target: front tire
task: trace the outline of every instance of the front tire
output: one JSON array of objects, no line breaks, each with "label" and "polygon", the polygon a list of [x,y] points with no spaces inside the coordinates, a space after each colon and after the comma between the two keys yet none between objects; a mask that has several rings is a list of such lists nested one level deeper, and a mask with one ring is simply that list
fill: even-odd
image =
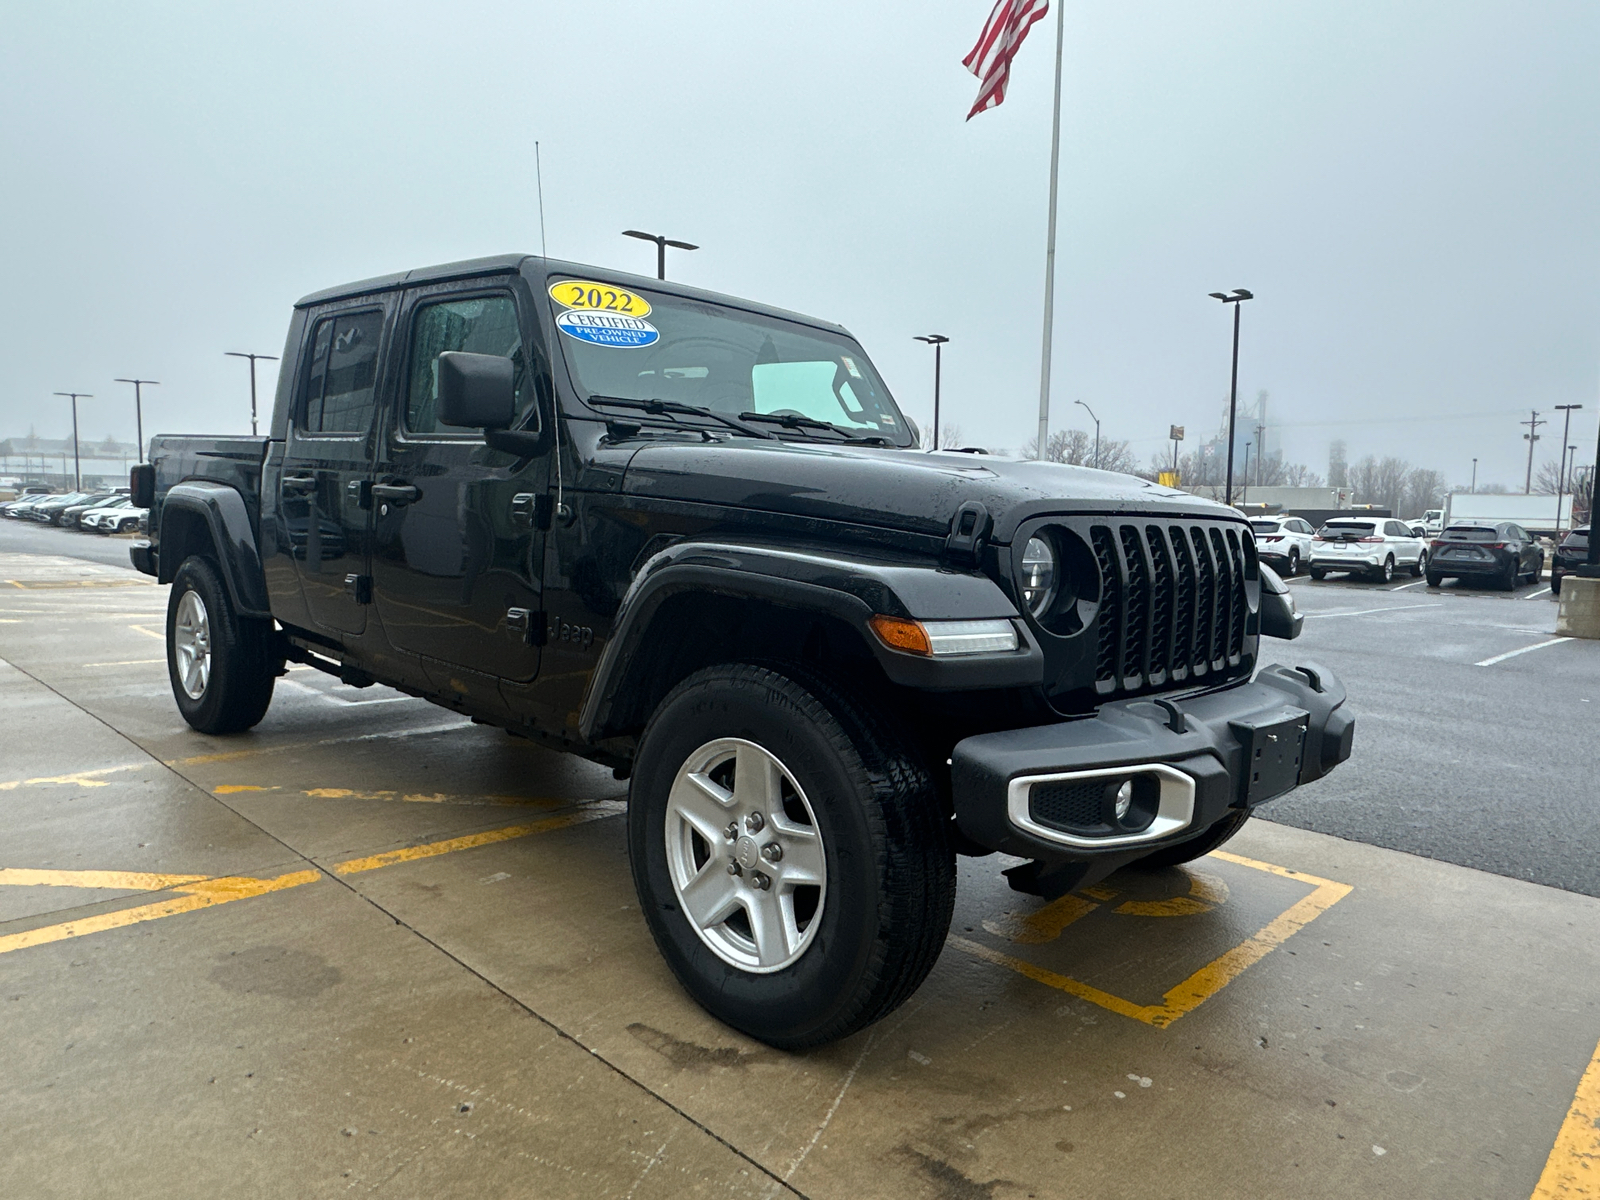
[{"label": "front tire", "polygon": [[845,1037],[889,1014],[915,991],[940,955],[953,909],[956,877],[947,824],[929,773],[908,738],[821,678],[745,664],[708,667],[680,683],[652,714],[634,762],[628,812],[630,857],[638,898],[658,947],[681,984],[711,1015],[782,1050],[799,1050]]},{"label": "front tire", "polygon": [[167,657],[172,692],[186,723],[204,734],[227,734],[250,729],[262,719],[271,701],[276,674],[271,621],[238,616],[216,566],[207,558],[192,555],[180,566],[170,589],[166,627]]}]

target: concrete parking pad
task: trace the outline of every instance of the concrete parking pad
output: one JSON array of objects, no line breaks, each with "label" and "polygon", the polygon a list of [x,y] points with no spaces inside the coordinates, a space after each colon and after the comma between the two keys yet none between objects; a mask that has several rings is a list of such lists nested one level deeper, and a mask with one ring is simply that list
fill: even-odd
[{"label": "concrete parking pad", "polygon": [[237,739],[200,738],[181,724],[142,626],[158,622],[165,589],[140,588],[136,606],[107,607],[103,589],[30,592],[0,646],[0,1034],[8,1050],[0,1107],[0,1170],[11,1194],[31,1196],[317,1195],[376,1189],[407,1196],[802,1195],[820,1197],[1600,1196],[1592,1168],[1600,1088],[1600,900],[1263,821],[1189,869],[1121,874],[1050,905],[1008,890],[996,859],[964,860],[953,937],[928,983],[900,1012],[846,1042],[805,1055],[782,1054],[723,1028],[686,999],[656,953],[633,898],[623,834],[624,785],[605,772],[401,697],[345,688],[312,672],[293,672],[263,726]]}]

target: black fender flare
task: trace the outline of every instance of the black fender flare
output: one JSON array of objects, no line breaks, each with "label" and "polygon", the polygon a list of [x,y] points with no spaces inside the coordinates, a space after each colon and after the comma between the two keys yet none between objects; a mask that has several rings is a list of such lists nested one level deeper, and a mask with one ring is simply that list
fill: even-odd
[{"label": "black fender flare", "polygon": [[[1037,686],[1043,679],[1043,655],[1012,603],[992,580],[982,574],[942,570],[933,564],[893,563],[814,550],[715,542],[680,542],[657,554],[641,567],[623,598],[584,697],[577,728],[587,742],[610,736],[617,703],[658,610],[667,599],[688,591],[745,598],[836,618],[858,631],[892,683],[926,690],[969,690]],[[1011,619],[1019,632],[1017,651],[936,660],[889,649],[871,631],[867,622],[877,614],[925,620]]]},{"label": "black fender flare", "polygon": [[[171,519],[174,513],[196,514],[206,523],[224,580],[238,614],[245,616],[270,618],[271,614],[262,562],[244,499],[236,489],[224,484],[192,479],[173,486],[162,499],[160,544],[172,545],[167,536]],[[157,555],[159,583],[171,583],[181,563],[179,554],[161,553]]]}]

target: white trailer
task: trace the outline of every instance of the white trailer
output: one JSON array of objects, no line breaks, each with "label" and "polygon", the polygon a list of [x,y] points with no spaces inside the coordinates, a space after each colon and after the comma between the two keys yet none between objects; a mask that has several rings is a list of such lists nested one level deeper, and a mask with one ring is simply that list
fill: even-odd
[{"label": "white trailer", "polygon": [[1570,529],[1572,522],[1572,495],[1561,496],[1559,512],[1557,506],[1557,497],[1552,495],[1470,493],[1454,492],[1448,495],[1445,514],[1445,526],[1457,522],[1493,523],[1512,522],[1536,534],[1554,534],[1559,530]]}]

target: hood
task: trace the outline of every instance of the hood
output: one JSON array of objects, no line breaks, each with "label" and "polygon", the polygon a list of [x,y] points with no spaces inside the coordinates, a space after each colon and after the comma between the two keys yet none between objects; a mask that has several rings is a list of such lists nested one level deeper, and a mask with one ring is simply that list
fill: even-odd
[{"label": "hood", "polygon": [[1158,512],[1204,518],[1244,517],[1225,505],[1128,475],[1054,463],[1010,460],[970,454],[827,444],[731,440],[711,443],[650,442],[631,456],[621,490],[626,494],[720,505],[894,529],[944,537],[959,506],[969,500],[982,501],[995,523],[992,539],[1007,543],[1020,520],[1045,512]]}]

